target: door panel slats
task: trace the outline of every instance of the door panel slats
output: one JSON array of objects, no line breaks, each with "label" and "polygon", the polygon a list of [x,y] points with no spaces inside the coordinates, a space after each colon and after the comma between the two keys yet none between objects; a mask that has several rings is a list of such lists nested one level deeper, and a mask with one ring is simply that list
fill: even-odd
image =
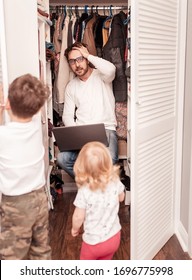
[{"label": "door panel slats", "polygon": [[174,183],[175,139],[176,134],[175,127],[176,105],[177,58],[178,10],[178,0],[156,0],[152,1],[148,0],[135,0],[133,4],[131,12],[133,13],[132,20],[135,20],[131,28],[133,52],[132,51],[131,97],[131,180],[133,192],[131,192],[131,200],[133,204],[131,211],[131,259],[152,259],[168,239],[173,231],[173,203]]}]

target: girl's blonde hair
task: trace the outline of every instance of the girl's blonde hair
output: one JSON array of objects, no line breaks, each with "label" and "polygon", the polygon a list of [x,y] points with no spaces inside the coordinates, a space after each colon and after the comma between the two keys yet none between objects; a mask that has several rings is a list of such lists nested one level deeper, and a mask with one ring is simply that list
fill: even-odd
[{"label": "girl's blonde hair", "polygon": [[119,179],[119,166],[113,164],[111,156],[109,151],[107,147],[101,143],[96,141],[94,142],[90,142],[84,145],[80,152],[74,165],[75,180],[78,187],[85,185],[89,186],[91,190],[95,190],[100,189],[104,190],[109,181]]}]

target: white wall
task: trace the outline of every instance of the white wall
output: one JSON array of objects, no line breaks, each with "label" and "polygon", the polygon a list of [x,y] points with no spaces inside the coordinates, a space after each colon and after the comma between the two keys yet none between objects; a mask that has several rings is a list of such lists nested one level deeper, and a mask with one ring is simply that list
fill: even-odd
[{"label": "white wall", "polygon": [[8,78],[8,82],[11,83],[16,77],[26,73],[30,73],[36,76],[39,76],[38,46],[38,36],[37,13],[37,2],[33,0],[8,0],[4,1],[4,8],[5,26],[6,40],[7,58]]},{"label": "white wall", "polygon": [[192,120],[192,81],[191,77],[192,69],[192,0],[188,0],[188,18],[187,33],[186,68],[185,90],[184,115],[184,130],[183,153],[183,164],[182,181],[181,204],[181,220],[187,232],[188,230],[188,224],[189,202],[189,191],[190,173],[191,147],[191,142]]},{"label": "white wall", "polygon": [[183,125],[183,138],[182,155],[181,162],[182,166],[181,183],[180,201],[178,201],[178,229],[178,237],[183,249],[192,255],[192,207],[191,203],[192,197],[192,176],[191,172],[192,168],[192,81],[191,77],[192,69],[192,0],[187,0],[187,27],[186,46],[185,57],[182,58],[185,62],[185,79],[184,102]]}]

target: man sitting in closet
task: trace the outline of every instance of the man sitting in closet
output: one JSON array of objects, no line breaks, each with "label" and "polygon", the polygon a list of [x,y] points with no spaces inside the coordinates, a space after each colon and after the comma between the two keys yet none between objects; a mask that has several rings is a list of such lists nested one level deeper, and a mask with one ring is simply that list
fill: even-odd
[{"label": "man sitting in closet", "polygon": [[[63,121],[65,126],[70,126],[101,123],[104,123],[109,145],[108,147],[114,164],[116,164],[118,160],[118,149],[116,129],[115,102],[112,86],[112,82],[115,77],[116,67],[110,62],[99,57],[90,54],[85,44],[77,42],[65,50],[65,55],[71,69],[75,75],[74,79],[71,80],[66,87],[63,116]],[[58,153],[57,161],[58,165],[67,172],[70,176],[74,178],[73,167],[79,151],[66,151]]]}]

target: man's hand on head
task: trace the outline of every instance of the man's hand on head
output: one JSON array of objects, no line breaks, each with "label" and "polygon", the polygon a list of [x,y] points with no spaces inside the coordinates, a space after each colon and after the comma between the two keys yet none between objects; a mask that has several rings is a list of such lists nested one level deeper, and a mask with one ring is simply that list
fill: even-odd
[{"label": "man's hand on head", "polygon": [[83,57],[87,59],[89,54],[88,50],[87,49],[87,48],[82,45],[82,46],[77,47],[73,47],[73,50],[77,50],[81,53]]}]

